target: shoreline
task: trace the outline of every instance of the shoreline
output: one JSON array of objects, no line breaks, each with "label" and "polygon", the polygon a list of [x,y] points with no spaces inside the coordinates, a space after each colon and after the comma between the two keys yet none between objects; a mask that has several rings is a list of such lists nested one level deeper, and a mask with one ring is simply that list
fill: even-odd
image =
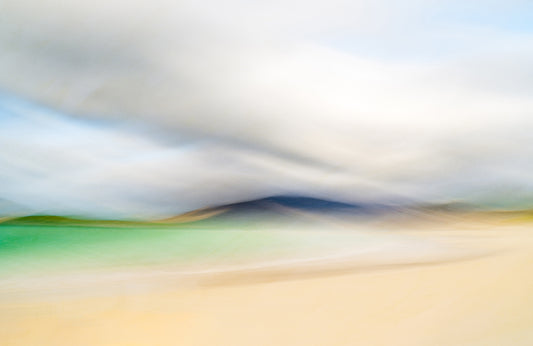
[{"label": "shoreline", "polygon": [[[140,286],[134,287],[131,280],[124,280],[116,287],[100,286],[101,291],[86,286],[89,295],[36,294],[27,299],[4,300],[0,302],[0,334],[4,345],[191,345],[195,346],[220,345],[403,345],[416,346],[453,345],[496,346],[508,344],[527,346],[533,344],[533,277],[530,272],[533,262],[533,231],[529,225],[495,228],[488,233],[481,230],[454,230],[448,240],[473,251],[501,251],[481,256],[422,264],[396,263],[392,266],[363,270],[350,269],[306,274],[299,270],[288,270],[285,277],[260,272],[256,273],[222,277],[180,286],[179,282],[165,279],[154,283],[147,279],[138,280]],[[435,236],[441,237],[440,229]]]}]

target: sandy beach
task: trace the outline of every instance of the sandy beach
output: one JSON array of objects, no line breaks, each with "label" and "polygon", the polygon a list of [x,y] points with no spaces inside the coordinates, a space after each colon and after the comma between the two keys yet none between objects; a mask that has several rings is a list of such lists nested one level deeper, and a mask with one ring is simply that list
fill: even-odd
[{"label": "sandy beach", "polygon": [[[529,225],[493,227],[489,229],[471,227],[453,231],[443,229],[430,232],[425,237],[433,238],[445,234],[449,243],[456,242],[480,255],[446,260],[375,266],[337,264],[317,270],[294,267],[281,270],[243,272],[230,275],[205,275],[190,285],[179,285],[173,280],[160,280],[157,285],[136,285],[126,282],[105,293],[105,280],[98,283],[101,290],[79,296],[37,293],[28,298],[3,299],[0,308],[2,344],[7,345],[529,345],[533,344],[533,233]],[[410,233],[424,233],[419,230]]]}]

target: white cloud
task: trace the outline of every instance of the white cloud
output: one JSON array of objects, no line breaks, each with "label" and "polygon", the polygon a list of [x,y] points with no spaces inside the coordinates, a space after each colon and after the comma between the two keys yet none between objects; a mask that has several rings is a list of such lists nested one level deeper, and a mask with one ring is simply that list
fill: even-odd
[{"label": "white cloud", "polygon": [[[347,197],[398,195],[428,199],[461,197],[497,184],[516,184],[529,188],[529,178],[520,173],[529,168],[531,141],[526,134],[531,127],[532,35],[527,30],[517,31],[493,17],[495,12],[511,16],[528,3],[495,1],[484,5],[483,19],[456,17],[460,10],[480,7],[479,2],[431,1],[273,1],[269,2],[231,1],[72,1],[44,0],[40,2],[4,1],[0,31],[0,87],[74,115],[142,121],[153,125],[151,135],[161,139],[155,143],[143,134],[131,135],[64,128],[60,136],[26,123],[24,131],[39,131],[37,136],[55,149],[45,164],[31,158],[43,155],[37,143],[20,141],[4,154],[4,165],[36,175],[31,182],[50,195],[59,188],[53,177],[58,172],[66,172],[63,180],[75,194],[56,195],[55,204],[85,195],[92,201],[101,200],[125,213],[155,205],[151,213],[174,211],[229,200],[287,190],[290,185],[298,190]],[[183,153],[173,142],[184,138],[208,144]],[[25,190],[21,180],[10,190],[13,197]],[[464,177],[489,173],[490,179],[469,180]],[[103,186],[114,193],[96,193],[93,186]],[[4,131],[4,143],[15,141]],[[219,156],[235,160],[230,166]],[[78,165],[79,175],[70,176]],[[79,210],[89,207],[80,201]]]}]

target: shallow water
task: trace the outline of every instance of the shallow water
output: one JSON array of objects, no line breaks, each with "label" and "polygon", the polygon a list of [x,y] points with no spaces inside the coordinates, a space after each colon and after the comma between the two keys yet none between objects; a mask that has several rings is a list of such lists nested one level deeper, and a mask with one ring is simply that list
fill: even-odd
[{"label": "shallow water", "polygon": [[80,225],[18,225],[0,224],[0,275],[5,277],[100,270],[115,270],[121,268],[135,268],[166,267],[194,269],[212,269],[230,265],[253,266],[263,263],[296,262],[316,258],[331,258],[356,255],[360,253],[422,248],[432,245],[420,240],[385,232],[375,232],[363,229],[340,229],[333,226],[297,226],[285,225],[253,227],[235,225],[234,227],[210,225],[204,227],[181,225],[167,225],[116,227],[104,227]]}]

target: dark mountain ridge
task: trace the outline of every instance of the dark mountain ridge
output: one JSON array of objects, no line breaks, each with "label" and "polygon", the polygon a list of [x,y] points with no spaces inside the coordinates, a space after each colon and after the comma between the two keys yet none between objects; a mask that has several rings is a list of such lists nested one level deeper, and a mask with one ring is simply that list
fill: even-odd
[{"label": "dark mountain ridge", "polygon": [[374,204],[355,204],[311,197],[301,196],[277,195],[254,200],[246,201],[210,208],[207,210],[217,210],[221,211],[213,218],[222,219],[232,218],[261,217],[269,218],[290,217],[294,217],[299,215],[312,214],[343,215],[367,215],[379,213],[387,210],[387,206]]}]

